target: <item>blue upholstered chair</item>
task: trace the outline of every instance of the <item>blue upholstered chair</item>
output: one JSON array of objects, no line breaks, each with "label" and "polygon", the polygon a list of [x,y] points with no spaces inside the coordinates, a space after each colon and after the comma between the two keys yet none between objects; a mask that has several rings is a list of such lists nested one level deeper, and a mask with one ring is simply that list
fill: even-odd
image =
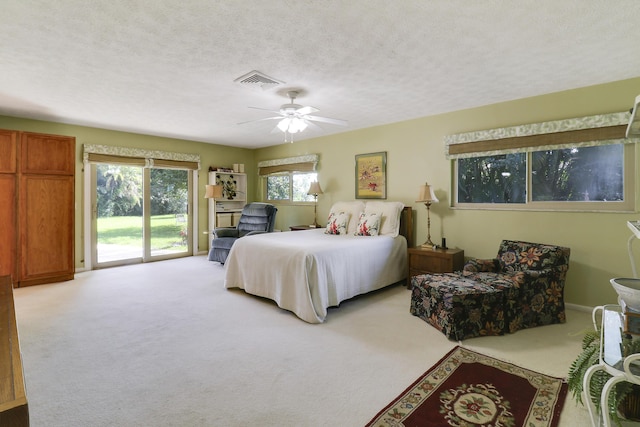
[{"label": "blue upholstered chair", "polygon": [[254,234],[269,232],[273,232],[277,210],[273,204],[255,202],[247,204],[243,209],[237,227],[223,227],[214,229],[212,243],[208,258],[211,261],[216,261],[224,264],[232,246],[237,239]]}]

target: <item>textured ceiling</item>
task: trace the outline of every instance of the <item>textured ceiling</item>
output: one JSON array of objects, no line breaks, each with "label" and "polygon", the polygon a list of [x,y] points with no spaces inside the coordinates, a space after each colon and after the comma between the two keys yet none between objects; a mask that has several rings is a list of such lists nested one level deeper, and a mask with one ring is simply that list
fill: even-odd
[{"label": "textured ceiling", "polygon": [[[297,140],[640,76],[640,0],[482,0],[232,0],[222,1],[200,0],[92,0],[1,0],[0,5],[0,114],[244,147],[260,147],[283,143],[283,133],[271,133],[274,121],[241,126],[236,123],[270,116],[249,106],[274,109],[287,102],[286,90],[298,89],[302,92],[296,103],[318,107],[316,115],[348,120],[348,128],[327,124],[294,136]],[[263,91],[241,86],[233,81],[255,69],[285,84]],[[630,105],[637,94],[630,94]]]}]

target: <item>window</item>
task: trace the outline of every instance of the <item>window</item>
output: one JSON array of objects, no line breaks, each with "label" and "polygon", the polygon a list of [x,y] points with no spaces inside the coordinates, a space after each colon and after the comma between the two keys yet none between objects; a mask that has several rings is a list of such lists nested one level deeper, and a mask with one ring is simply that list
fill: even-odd
[{"label": "window", "polygon": [[501,155],[459,159],[457,165],[457,186],[458,190],[457,203],[525,203],[526,191],[526,158],[524,153],[516,153],[518,154]]},{"label": "window", "polygon": [[258,163],[259,174],[262,178],[264,184],[263,193],[266,201],[286,203],[296,203],[313,202],[315,197],[307,195],[311,182],[317,180],[316,168],[319,156],[316,154],[309,154],[296,157],[262,161]]},{"label": "window", "polygon": [[454,160],[454,206],[459,207],[479,208],[630,212],[635,210],[634,188],[635,184],[635,140],[623,137],[628,119],[627,113],[616,113],[608,115],[596,116],[454,135],[446,137],[447,157]]},{"label": "window", "polygon": [[581,210],[585,208],[601,210],[619,210],[632,209],[634,205],[625,203],[625,185],[632,185],[633,173],[625,173],[625,157],[634,158],[632,145],[614,144],[610,145],[539,151],[458,159],[456,168],[457,206],[491,204],[518,205],[530,208],[550,208],[558,210]]},{"label": "window", "polygon": [[266,200],[271,201],[309,202],[314,202],[314,197],[306,194],[312,181],[317,181],[317,173],[303,173],[289,172],[270,175],[266,177]]}]

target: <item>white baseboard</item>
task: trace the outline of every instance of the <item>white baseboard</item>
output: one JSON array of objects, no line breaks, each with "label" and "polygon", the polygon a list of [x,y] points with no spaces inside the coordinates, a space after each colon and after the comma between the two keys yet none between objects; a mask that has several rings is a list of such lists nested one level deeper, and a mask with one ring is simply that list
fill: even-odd
[{"label": "white baseboard", "polygon": [[573,310],[591,313],[593,311],[593,307],[586,306],[569,303],[565,303],[565,307]]}]

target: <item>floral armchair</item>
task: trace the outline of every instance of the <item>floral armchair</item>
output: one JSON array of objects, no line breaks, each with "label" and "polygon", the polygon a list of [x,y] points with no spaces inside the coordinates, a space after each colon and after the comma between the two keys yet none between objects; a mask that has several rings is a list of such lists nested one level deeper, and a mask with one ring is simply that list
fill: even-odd
[{"label": "floral armchair", "polygon": [[569,265],[570,249],[565,247],[519,241],[503,240],[500,245],[496,259],[471,259],[465,265],[462,272],[423,275],[412,278],[413,291],[411,306],[411,312],[439,329],[450,338],[459,340],[476,336],[498,335],[532,327],[565,322],[564,285]]}]

